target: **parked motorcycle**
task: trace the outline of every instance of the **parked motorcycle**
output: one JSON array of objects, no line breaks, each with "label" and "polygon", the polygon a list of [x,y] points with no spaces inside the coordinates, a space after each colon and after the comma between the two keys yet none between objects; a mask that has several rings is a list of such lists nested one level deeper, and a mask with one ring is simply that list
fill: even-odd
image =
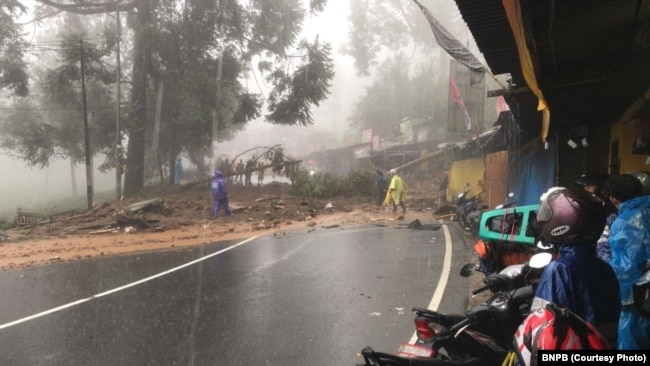
[{"label": "parked motorcycle", "polygon": [[[549,252],[534,255],[528,263],[510,266],[502,271],[488,275],[484,279],[485,285],[473,291],[474,295],[490,289],[494,293],[487,301],[476,306],[462,315],[450,315],[426,309],[414,308],[417,340],[415,344],[403,343],[395,354],[391,354],[374,351],[371,347],[364,348],[361,353],[365,362],[356,366],[454,365],[489,365],[500,364],[512,351],[512,341],[515,331],[528,314],[534,297],[535,285],[543,269],[552,260]],[[461,276],[468,276],[481,268],[474,263],[462,267]]]},{"label": "parked motorcycle", "polygon": [[517,202],[514,198],[514,194],[515,193],[511,192],[506,196],[505,202],[494,207],[495,211],[496,210],[513,207],[517,204]]},{"label": "parked motorcycle", "polygon": [[524,263],[536,252],[535,245],[539,236],[538,228],[536,222],[536,215],[539,205],[518,206],[513,194],[509,193],[503,204],[497,206],[493,210],[482,213],[478,232],[479,238],[475,244],[474,249],[480,259],[483,270],[489,273],[497,272],[510,265]]},{"label": "parked motorcycle", "polygon": [[456,220],[464,230],[478,232],[479,224],[483,207],[479,207],[477,202],[480,198],[480,196],[474,196],[470,198],[467,197],[470,191],[471,191],[469,183],[465,183],[463,192],[458,195],[456,201],[456,214],[455,216]]}]

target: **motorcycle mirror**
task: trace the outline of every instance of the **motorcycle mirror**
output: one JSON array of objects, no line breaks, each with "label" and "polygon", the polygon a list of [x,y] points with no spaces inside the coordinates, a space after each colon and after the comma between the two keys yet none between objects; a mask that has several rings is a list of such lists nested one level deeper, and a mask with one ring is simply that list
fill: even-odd
[{"label": "motorcycle mirror", "polygon": [[548,251],[553,250],[554,246],[552,243],[546,243],[541,240],[537,242],[536,247],[539,249],[544,251]]},{"label": "motorcycle mirror", "polygon": [[479,265],[477,264],[471,263],[467,263],[461,268],[460,275],[463,277],[468,277],[472,275],[475,272],[479,270]]},{"label": "motorcycle mirror", "polygon": [[543,268],[547,265],[552,261],[552,254],[547,252],[541,252],[533,255],[530,259],[528,263],[529,267],[533,268],[534,269],[539,269]]}]

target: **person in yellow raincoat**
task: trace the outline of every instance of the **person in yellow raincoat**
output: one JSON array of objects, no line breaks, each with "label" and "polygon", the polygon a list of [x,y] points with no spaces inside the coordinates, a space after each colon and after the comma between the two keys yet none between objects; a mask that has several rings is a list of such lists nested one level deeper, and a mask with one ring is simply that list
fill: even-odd
[{"label": "person in yellow raincoat", "polygon": [[395,169],[391,169],[389,172],[389,176],[391,176],[390,182],[384,202],[385,205],[392,204],[393,208],[393,212],[397,212],[397,206],[400,206],[402,208],[402,212],[406,212],[406,206],[404,200],[406,196],[408,190],[407,186],[405,182],[397,173]]}]

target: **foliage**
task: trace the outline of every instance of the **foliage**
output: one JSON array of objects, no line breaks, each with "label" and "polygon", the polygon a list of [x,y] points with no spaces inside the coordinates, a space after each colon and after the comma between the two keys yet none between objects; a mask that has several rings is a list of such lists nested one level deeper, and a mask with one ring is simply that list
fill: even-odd
[{"label": "foliage", "polygon": [[0,0],[0,89],[5,88],[9,90],[16,96],[26,96],[29,92],[28,84],[27,65],[24,59],[24,51],[27,43],[22,39],[20,32],[20,27],[14,22],[14,18],[24,13],[25,9],[17,0]]},{"label": "foliage", "polygon": [[339,177],[331,173],[311,172],[303,169],[299,169],[292,175],[292,190],[296,194],[308,197],[321,198],[332,198],[350,195],[359,195],[373,197],[376,195],[376,176],[371,172],[362,170],[356,171],[351,171],[346,177]]},{"label": "foliage", "polygon": [[367,87],[365,93],[354,106],[353,112],[349,119],[352,126],[361,130],[371,128],[373,129],[373,133],[385,137],[391,136],[393,126],[406,117],[422,118],[434,121],[443,121],[446,117],[446,106],[447,96],[446,92],[447,82],[446,78],[436,71],[432,63],[423,63],[417,66],[413,77],[409,73],[408,62],[403,55],[398,54],[388,58],[379,66],[377,75],[373,83]]},{"label": "foliage", "polygon": [[[352,126],[360,130],[371,129],[383,138],[391,137],[392,127],[407,117],[418,119],[426,119],[438,124],[447,119],[447,111],[449,63],[450,57],[437,43],[429,24],[421,10],[413,1],[377,0],[361,0],[350,3],[350,8],[348,40],[343,50],[354,58],[357,73],[361,75],[375,74],[373,83],[366,89],[366,93],[356,103],[352,114],[349,118]],[[441,23],[453,34],[467,34],[460,16],[452,16],[456,6],[454,2],[438,0],[419,0],[423,5],[432,11]]]},{"label": "foliage", "polygon": [[[244,2],[225,0],[209,0],[194,2],[163,0],[156,2],[137,0],[106,6],[105,2],[84,1],[56,2],[49,0],[37,0],[42,4],[64,12],[85,15],[119,12],[126,15],[125,48],[129,53],[123,55],[126,64],[132,67],[130,74],[123,74],[131,82],[121,84],[129,87],[130,105],[124,107],[123,125],[128,138],[124,194],[129,197],[142,189],[145,177],[145,169],[164,164],[159,160],[167,160],[168,165],[180,151],[188,151],[194,163],[202,164],[201,157],[212,153],[211,143],[230,139],[249,121],[260,116],[264,97],[249,90],[242,82],[257,61],[259,70],[274,70],[270,79],[274,93],[268,100],[270,113],[267,120],[273,123],[307,125],[312,123],[309,109],[327,97],[333,72],[329,46],[303,42],[298,45],[304,50],[299,67],[293,70],[294,52],[308,10],[301,0],[271,0]],[[309,9],[313,15],[323,10],[328,0],[310,0]],[[163,102],[156,106],[159,91],[163,96]],[[159,123],[154,126],[154,116],[160,116]],[[155,141],[158,150],[153,151]],[[159,135],[152,137],[159,130]]]},{"label": "foliage", "polygon": [[42,168],[48,165],[50,160],[54,158],[58,155],[55,143],[51,136],[56,136],[56,128],[53,126],[44,122],[41,114],[36,112],[29,101],[25,100],[16,100],[13,111],[9,112],[5,119],[0,121],[0,146],[8,151],[11,156],[22,159],[30,166],[36,166]]},{"label": "foliage", "polygon": [[[362,75],[369,75],[371,68],[379,64],[381,55],[390,55],[402,52],[413,54],[417,46],[424,46],[419,49],[430,56],[432,50],[440,49],[435,45],[431,30],[421,11],[413,1],[377,0],[359,0],[350,3],[348,42],[343,50],[354,58],[357,72]],[[431,9],[436,9],[436,13],[443,14],[449,14],[452,7],[456,6],[454,2],[446,1],[422,0],[422,4]],[[451,19],[456,24],[463,24],[462,22]]]},{"label": "foliage", "polygon": [[0,125],[3,134],[0,140],[0,147],[8,150],[10,154],[25,161],[31,166],[46,167],[55,158],[68,158],[77,163],[84,161],[85,157],[81,68],[81,55],[84,59],[84,74],[89,120],[90,155],[108,150],[114,145],[114,105],[111,91],[108,85],[114,82],[114,74],[106,68],[103,58],[111,54],[111,47],[105,44],[98,47],[82,41],[84,34],[66,34],[61,45],[59,65],[46,71],[41,81],[40,108],[35,105],[38,100],[15,100],[14,109]]},{"label": "foliage", "polygon": [[13,225],[13,221],[10,219],[6,217],[0,216],[0,230],[5,230],[11,228]]},{"label": "foliage", "polygon": [[299,124],[305,126],[313,123],[310,111],[311,105],[318,105],[329,93],[330,82],[334,75],[334,65],[331,56],[331,48],[328,44],[320,45],[317,39],[313,44],[303,41],[298,49],[307,53],[308,62],[302,65],[291,76],[278,67],[267,79],[276,85],[269,97],[269,104],[268,109],[272,112],[265,117],[269,121],[277,124],[292,125]]},{"label": "foliage", "polygon": [[353,170],[345,177],[344,184],[344,194],[356,194],[371,197],[376,197],[376,182],[377,178],[376,173],[366,170]]}]

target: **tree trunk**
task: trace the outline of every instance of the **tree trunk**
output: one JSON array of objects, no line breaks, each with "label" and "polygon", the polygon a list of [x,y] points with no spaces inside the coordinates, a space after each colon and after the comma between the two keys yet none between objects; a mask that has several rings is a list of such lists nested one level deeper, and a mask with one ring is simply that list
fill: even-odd
[{"label": "tree trunk", "polygon": [[137,20],[134,29],[133,73],[132,102],[134,111],[131,126],[128,131],[128,143],[124,192],[125,197],[136,195],[142,188],[144,181],[144,173],[146,140],[145,135],[147,120],[147,94],[148,78],[147,67],[150,55],[150,49],[146,38],[147,32],[150,28],[150,9],[148,0],[139,0],[137,6]]},{"label": "tree trunk", "polygon": [[74,159],[70,158],[70,166],[71,182],[72,196],[76,198],[78,194],[77,190],[76,177],[75,171],[76,165],[73,160]]}]

